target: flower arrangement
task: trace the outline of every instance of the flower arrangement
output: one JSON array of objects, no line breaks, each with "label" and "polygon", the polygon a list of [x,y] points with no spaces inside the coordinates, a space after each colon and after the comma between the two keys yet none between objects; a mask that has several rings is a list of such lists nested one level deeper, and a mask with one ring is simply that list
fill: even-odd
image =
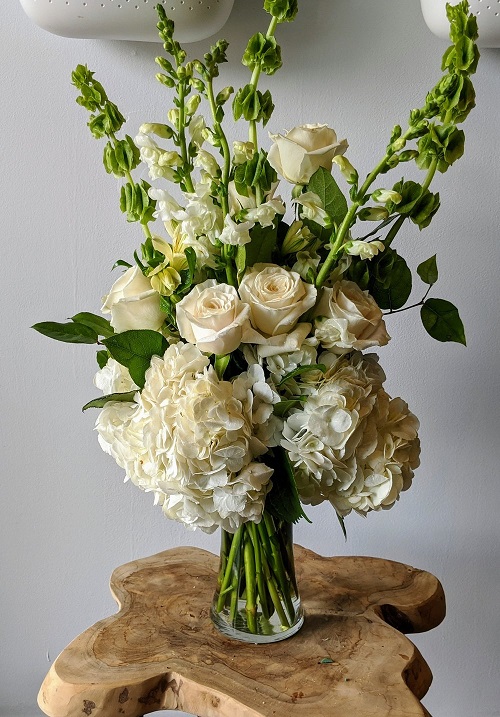
[{"label": "flower arrangement", "polygon": [[[115,266],[126,268],[104,299],[101,316],[82,311],[66,323],[42,322],[33,328],[62,342],[98,344],[96,386],[104,394],[83,407],[101,409],[96,424],[99,443],[140,489],[151,492],[167,517],[207,532],[223,529],[221,567],[214,611],[234,631],[244,623],[253,640],[289,634],[301,619],[287,527],[305,515],[303,506],[330,502],[345,532],[344,519],[352,511],[362,514],[392,507],[410,485],[419,460],[418,421],[401,398],[391,398],[384,388],[385,375],[372,349],[389,343],[385,315],[406,309],[412,288],[412,272],[393,244],[407,219],[424,230],[440,207],[440,196],[429,189],[436,171],[445,172],[464,152],[464,132],[458,128],[475,104],[471,79],[478,62],[476,22],[465,1],[447,8],[452,44],[443,59],[443,75],[419,109],[411,110],[407,127],[394,126],[381,161],[363,179],[347,158],[348,143],[325,124],[304,124],[282,134],[272,134],[269,149],[259,149],[258,126],[270,123],[274,105],[270,92],[257,89],[261,74],[273,75],[283,64],[275,33],[280,23],[295,19],[298,0],[263,0],[271,19],[267,32],[252,36],[242,59],[252,75],[249,82],[235,93],[232,87],[214,88],[229,45],[219,40],[201,60],[189,60],[161,4],[157,9],[165,56],[158,57],[158,79],[174,96],[167,122],[142,124],[135,139],[119,135],[126,120],[87,67],[79,65],[71,76],[79,94],[77,102],[91,113],[88,125],[95,138],[105,138],[104,165],[107,172],[125,180],[120,193],[120,210],[140,226],[145,239],[131,261],[118,260]],[[427,297],[439,277],[434,255],[416,269],[427,290],[418,305],[425,330],[436,340],[466,343],[458,310],[447,300]],[[229,146],[223,124],[231,95],[233,117],[248,122],[248,136]],[[379,184],[389,171],[413,162],[425,172],[422,183],[404,179]],[[133,171],[146,166],[150,181],[133,179]],[[288,210],[280,193],[290,186]],[[209,108],[206,116],[198,112],[203,99]]]}]

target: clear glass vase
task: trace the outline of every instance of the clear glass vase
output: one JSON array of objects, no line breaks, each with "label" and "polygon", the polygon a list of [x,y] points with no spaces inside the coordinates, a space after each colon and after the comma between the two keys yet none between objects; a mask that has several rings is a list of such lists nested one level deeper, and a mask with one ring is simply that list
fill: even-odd
[{"label": "clear glass vase", "polygon": [[278,520],[265,511],[260,524],[249,522],[242,525],[235,535],[222,530],[220,562],[217,587],[211,609],[212,620],[218,630],[226,636],[242,641],[253,643],[270,643],[285,639],[296,633],[302,625],[304,619],[296,582],[293,551],[292,524]]}]

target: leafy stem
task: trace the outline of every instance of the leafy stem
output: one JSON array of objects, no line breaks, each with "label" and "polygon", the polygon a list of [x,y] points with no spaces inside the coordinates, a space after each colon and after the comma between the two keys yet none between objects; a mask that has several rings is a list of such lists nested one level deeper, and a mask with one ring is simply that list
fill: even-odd
[{"label": "leafy stem", "polygon": [[[254,151],[258,152],[258,143],[257,120],[254,119],[249,121],[249,141],[253,143]],[[250,85],[255,91],[257,88],[262,70],[262,65],[259,61],[255,66],[253,70]],[[270,38],[274,36],[278,23],[278,18],[273,16],[271,20],[266,34],[266,38]]]},{"label": "leafy stem", "polygon": [[394,314],[398,313],[422,306],[423,306],[431,289],[433,285],[432,283],[428,288],[425,294],[422,299],[418,302],[409,306],[406,306],[399,309],[392,309],[384,313],[385,316]]},{"label": "leafy stem", "polygon": [[214,131],[221,144],[221,149],[224,163],[223,164],[222,178],[221,205],[224,216],[229,213],[228,200],[228,188],[231,165],[231,154],[227,139],[221,124],[217,118],[217,106],[214,94],[212,76],[207,81],[206,85],[207,91],[207,96],[211,111],[214,123]]}]

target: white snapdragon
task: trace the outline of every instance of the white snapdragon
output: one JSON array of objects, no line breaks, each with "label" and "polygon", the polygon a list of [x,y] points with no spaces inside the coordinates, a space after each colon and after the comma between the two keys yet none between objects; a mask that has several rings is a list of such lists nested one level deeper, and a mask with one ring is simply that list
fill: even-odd
[{"label": "white snapdragon", "polygon": [[239,165],[251,160],[255,152],[255,147],[252,142],[234,141],[233,144],[233,162],[235,165]]},{"label": "white snapdragon", "polygon": [[172,167],[178,165],[177,158],[182,161],[179,155],[175,152],[167,152],[159,147],[157,143],[147,134],[139,132],[135,139],[135,145],[139,148],[141,161],[148,165],[148,174],[152,180],[162,178],[170,181],[174,181],[175,173]]},{"label": "white snapdragon", "polygon": [[205,118],[201,115],[194,115],[190,121],[188,129],[191,139],[195,145],[199,148],[201,148],[206,138],[205,133],[206,127]]},{"label": "white snapdragon", "polygon": [[284,216],[286,209],[280,197],[270,200],[254,208],[250,209],[246,212],[246,219],[254,222],[258,222],[262,227],[272,226],[276,215]]},{"label": "white snapdragon", "polygon": [[209,152],[200,148],[194,160],[194,166],[203,169],[209,177],[214,178],[221,175],[221,169],[215,157]]},{"label": "white snapdragon", "polygon": [[297,272],[304,280],[308,280],[308,276],[311,270],[316,271],[320,261],[320,256],[314,251],[299,251],[296,256],[296,261],[292,267],[292,271]]},{"label": "white snapdragon", "polygon": [[376,256],[386,248],[383,242],[376,240],[369,242],[354,240],[346,244],[345,250],[346,254],[353,256],[358,256],[364,260],[370,260]]},{"label": "white snapdragon", "polygon": [[226,215],[224,219],[224,226],[222,231],[219,236],[219,240],[224,244],[234,246],[243,246],[251,242],[250,230],[254,227],[255,223],[254,221],[247,221],[238,223],[233,220],[230,215]]},{"label": "white snapdragon", "polygon": [[331,226],[331,219],[325,210],[321,201],[320,197],[313,192],[309,191],[300,195],[295,201],[297,204],[301,205],[301,216],[317,223],[325,227]]}]

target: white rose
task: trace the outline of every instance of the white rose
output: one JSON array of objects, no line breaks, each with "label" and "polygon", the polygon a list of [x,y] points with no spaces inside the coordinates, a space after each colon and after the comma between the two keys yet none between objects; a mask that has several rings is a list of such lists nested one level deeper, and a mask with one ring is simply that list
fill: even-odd
[{"label": "white rose", "polygon": [[148,278],[144,276],[138,267],[130,267],[113,285],[109,294],[105,297],[101,311],[105,314],[111,314],[111,324],[116,332],[120,333],[128,330],[147,329],[158,331],[164,322],[165,315],[160,308],[160,296],[152,287]]},{"label": "white rose", "polygon": [[250,312],[249,306],[240,300],[235,288],[226,284],[218,284],[216,280],[210,279],[196,286],[176,307],[177,324],[181,336],[189,342],[196,345],[200,351],[220,355],[228,354],[238,348],[242,341],[244,331],[249,322]]},{"label": "white rose", "polygon": [[363,291],[353,282],[343,280],[336,283],[332,289],[323,288],[321,297],[314,314],[318,317],[315,322],[316,329],[315,336],[324,347],[337,354],[342,354],[352,349],[363,350],[370,347],[386,345],[390,339],[388,335],[382,313],[375,301],[367,291]]},{"label": "white rose", "polygon": [[337,136],[334,130],[323,124],[306,124],[295,128],[283,135],[270,135],[274,142],[268,154],[268,160],[272,167],[288,181],[292,183],[304,185],[308,183],[314,173],[321,167],[331,171],[333,158],[338,155],[342,155],[348,148],[347,140],[337,141]]},{"label": "white rose", "polygon": [[313,285],[305,283],[296,272],[290,271],[273,264],[256,264],[245,275],[240,285],[240,295],[243,301],[250,305],[251,313],[251,320],[254,327],[265,334],[272,336],[288,333],[294,328],[301,316],[315,304],[317,292]]}]

